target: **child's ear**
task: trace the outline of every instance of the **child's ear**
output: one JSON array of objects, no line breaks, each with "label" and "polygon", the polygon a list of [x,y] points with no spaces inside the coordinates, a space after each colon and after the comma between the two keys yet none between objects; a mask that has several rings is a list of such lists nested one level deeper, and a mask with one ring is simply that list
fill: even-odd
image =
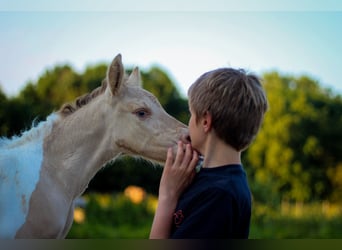
[{"label": "child's ear", "polygon": [[211,130],[212,124],[212,117],[209,111],[206,111],[203,116],[202,119],[202,126],[205,133],[209,132]]}]

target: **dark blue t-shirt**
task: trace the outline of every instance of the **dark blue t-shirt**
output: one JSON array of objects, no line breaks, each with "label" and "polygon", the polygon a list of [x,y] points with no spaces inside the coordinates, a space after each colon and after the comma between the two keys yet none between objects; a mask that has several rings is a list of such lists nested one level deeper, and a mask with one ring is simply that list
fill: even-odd
[{"label": "dark blue t-shirt", "polygon": [[173,218],[173,224],[170,238],[248,238],[251,215],[251,195],[245,172],[242,166],[238,165],[229,165],[212,168],[202,168],[195,178],[193,182],[189,187],[182,195],[179,200]]}]

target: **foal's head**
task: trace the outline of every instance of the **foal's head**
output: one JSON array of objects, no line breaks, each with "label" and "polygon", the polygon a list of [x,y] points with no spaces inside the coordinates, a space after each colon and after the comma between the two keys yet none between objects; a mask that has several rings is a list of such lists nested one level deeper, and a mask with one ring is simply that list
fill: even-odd
[{"label": "foal's head", "polygon": [[106,134],[111,141],[111,146],[114,151],[126,154],[141,156],[145,158],[159,162],[164,162],[166,158],[166,152],[169,147],[175,147],[179,139],[187,143],[188,133],[187,126],[177,120],[166,113],[155,96],[142,88],[140,73],[136,67],[129,76],[126,76],[121,60],[121,56],[119,53],[114,59],[108,68],[106,77],[103,81],[101,86],[90,93],[78,98],[72,103],[63,106],[59,112],[64,116],[69,116],[77,110],[96,99],[101,99],[101,107],[97,107],[104,114],[102,119],[95,122],[102,123],[108,132]]}]

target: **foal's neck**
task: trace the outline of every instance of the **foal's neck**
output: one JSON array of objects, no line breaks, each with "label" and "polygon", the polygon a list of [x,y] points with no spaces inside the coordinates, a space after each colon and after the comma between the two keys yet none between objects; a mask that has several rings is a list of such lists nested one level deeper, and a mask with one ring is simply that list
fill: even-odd
[{"label": "foal's neck", "polygon": [[101,108],[95,111],[90,106],[79,110],[68,117],[64,118],[54,126],[51,133],[44,146],[46,150],[46,165],[51,173],[58,177],[58,182],[62,184],[63,190],[74,198],[82,194],[90,181],[101,167],[118,153],[110,146],[111,139],[108,133],[108,129],[101,113]]}]

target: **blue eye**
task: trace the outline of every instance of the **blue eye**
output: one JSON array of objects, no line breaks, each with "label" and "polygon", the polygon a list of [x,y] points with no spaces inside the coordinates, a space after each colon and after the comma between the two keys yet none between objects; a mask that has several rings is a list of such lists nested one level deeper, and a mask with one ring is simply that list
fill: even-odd
[{"label": "blue eye", "polygon": [[146,115],[146,112],[144,111],[139,111],[135,114],[138,114],[136,115],[142,118]]},{"label": "blue eye", "polygon": [[149,112],[148,110],[144,109],[139,109],[133,112],[139,119],[146,119],[150,113]]}]

